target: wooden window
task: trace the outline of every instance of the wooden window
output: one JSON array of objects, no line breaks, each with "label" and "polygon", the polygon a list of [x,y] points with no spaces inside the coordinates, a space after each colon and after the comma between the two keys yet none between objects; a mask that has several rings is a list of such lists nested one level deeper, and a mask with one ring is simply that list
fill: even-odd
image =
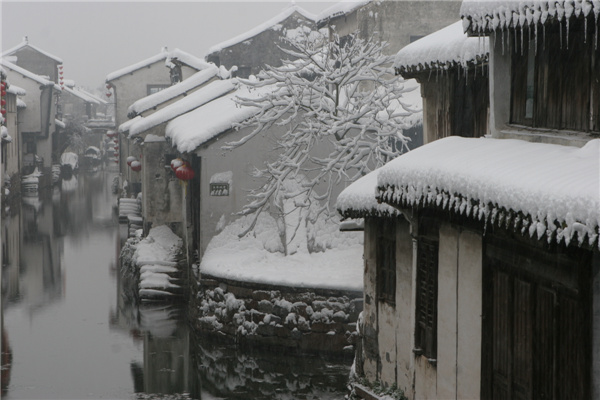
[{"label": "wooden window", "polygon": [[598,70],[598,52],[594,50],[593,36],[588,31],[587,36],[588,40],[584,40],[585,24],[581,21],[574,20],[570,25],[568,36],[558,24],[546,26],[544,35],[534,39],[534,34],[529,35],[532,39],[521,42],[521,35],[528,36],[526,29],[518,34],[517,40],[513,41],[512,61],[511,122],[532,127],[540,128],[594,132],[600,131],[598,120],[598,74],[591,73]]},{"label": "wooden window", "polygon": [[393,219],[386,218],[378,221],[378,226],[376,240],[377,285],[377,293],[379,301],[384,301],[391,304],[395,304],[396,286],[396,225]]},{"label": "wooden window", "polygon": [[438,263],[439,241],[439,229],[438,225],[429,220],[422,219],[419,224],[419,234],[417,243],[416,312],[415,343],[415,354],[422,355],[433,362],[437,357],[437,311],[438,289]]}]

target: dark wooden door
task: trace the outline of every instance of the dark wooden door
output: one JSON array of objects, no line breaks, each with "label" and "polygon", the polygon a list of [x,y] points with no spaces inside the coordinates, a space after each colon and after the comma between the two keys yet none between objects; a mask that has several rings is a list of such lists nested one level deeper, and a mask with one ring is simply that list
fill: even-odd
[{"label": "dark wooden door", "polygon": [[588,274],[591,264],[586,262],[587,257],[572,256],[533,249],[517,245],[509,246],[509,241],[492,241],[486,244],[486,289],[484,293],[484,314],[483,345],[489,347],[484,350],[482,381],[482,397],[497,399],[584,399],[589,397],[590,389],[591,319],[589,311],[591,303]]}]

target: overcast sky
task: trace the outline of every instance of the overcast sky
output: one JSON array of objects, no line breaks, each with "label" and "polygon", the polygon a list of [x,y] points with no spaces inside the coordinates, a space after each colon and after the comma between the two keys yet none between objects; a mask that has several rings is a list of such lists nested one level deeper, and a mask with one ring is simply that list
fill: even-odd
[{"label": "overcast sky", "polygon": [[[247,31],[278,14],[290,5],[292,1],[270,1],[266,2],[248,1],[235,2],[221,1],[155,2],[32,2],[0,0],[2,35],[2,51],[12,48],[22,42],[24,36],[28,36],[29,43],[63,59],[65,78],[75,80],[76,84],[90,88],[102,86],[107,74],[157,54],[162,47],[177,48],[202,58],[210,47]],[[315,14],[332,5],[334,2],[296,0],[296,4]]]}]

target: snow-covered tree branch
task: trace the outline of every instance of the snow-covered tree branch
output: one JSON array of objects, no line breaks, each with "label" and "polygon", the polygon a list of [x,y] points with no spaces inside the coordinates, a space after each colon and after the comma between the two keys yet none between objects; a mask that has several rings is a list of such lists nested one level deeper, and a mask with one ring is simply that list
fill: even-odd
[{"label": "snow-covered tree branch", "polygon": [[[243,145],[273,126],[284,127],[284,133],[277,138],[276,160],[266,165],[258,173],[265,178],[264,186],[250,194],[250,201],[240,213],[257,215],[273,206],[280,209],[282,201],[292,202],[294,209],[302,209],[303,218],[312,223],[321,216],[328,215],[335,186],[343,182],[352,182],[407,150],[408,138],[402,133],[407,127],[405,119],[417,110],[413,110],[403,102],[402,97],[406,90],[403,81],[390,70],[391,59],[383,53],[386,44],[360,39],[355,33],[341,40],[337,37],[330,41],[328,35],[306,29],[303,34],[286,40],[290,48],[281,49],[291,58],[280,67],[268,67],[259,74],[258,79],[241,80],[250,87],[273,87],[268,93],[251,98],[238,98],[239,105],[258,107],[262,111],[239,126],[251,128],[251,132],[236,142],[228,143],[224,148],[232,149]],[[297,181],[295,185],[284,184],[291,180]]]}]

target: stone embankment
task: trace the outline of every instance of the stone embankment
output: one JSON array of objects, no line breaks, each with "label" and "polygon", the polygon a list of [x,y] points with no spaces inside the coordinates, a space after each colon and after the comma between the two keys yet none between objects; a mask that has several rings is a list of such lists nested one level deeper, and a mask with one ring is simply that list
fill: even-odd
[{"label": "stone embankment", "polygon": [[212,277],[204,274],[201,278],[198,292],[199,314],[196,320],[196,327],[201,333],[235,341],[241,345],[250,345],[277,348],[295,349],[302,352],[335,353],[352,352],[357,339],[356,326],[357,318],[363,307],[362,292],[287,287],[235,281]]}]

